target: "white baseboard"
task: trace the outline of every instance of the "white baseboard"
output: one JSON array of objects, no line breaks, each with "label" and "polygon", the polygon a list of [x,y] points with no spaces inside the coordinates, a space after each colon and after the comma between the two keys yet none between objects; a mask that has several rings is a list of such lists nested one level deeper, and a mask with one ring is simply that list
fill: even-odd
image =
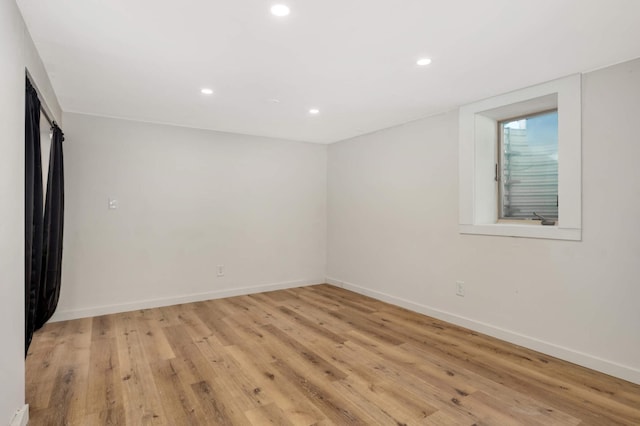
[{"label": "white baseboard", "polygon": [[29,408],[28,404],[26,404],[16,412],[9,425],[10,426],[26,426],[29,421]]},{"label": "white baseboard", "polygon": [[89,317],[153,308],[200,301],[244,295],[312,285],[324,283],[324,278],[302,280],[245,287],[208,292],[161,298],[149,299],[132,302],[68,310],[57,311],[50,320],[50,322],[55,322]]},{"label": "white baseboard", "polygon": [[377,299],[389,303],[463,327],[518,345],[561,359],[625,380],[635,383],[640,385],[640,370],[595,356],[531,337],[506,329],[451,313],[377,291],[368,289],[354,284],[327,277],[326,283]]}]

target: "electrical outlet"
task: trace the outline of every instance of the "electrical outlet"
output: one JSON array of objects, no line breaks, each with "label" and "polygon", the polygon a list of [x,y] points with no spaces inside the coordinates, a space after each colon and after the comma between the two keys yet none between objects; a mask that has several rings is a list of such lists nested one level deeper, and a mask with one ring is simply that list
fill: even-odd
[{"label": "electrical outlet", "polygon": [[465,295],[465,291],[464,282],[460,281],[456,281],[456,295],[459,296],[464,297]]},{"label": "electrical outlet", "polygon": [[224,277],[225,274],[224,269],[224,265],[217,265],[217,276],[220,277]]}]

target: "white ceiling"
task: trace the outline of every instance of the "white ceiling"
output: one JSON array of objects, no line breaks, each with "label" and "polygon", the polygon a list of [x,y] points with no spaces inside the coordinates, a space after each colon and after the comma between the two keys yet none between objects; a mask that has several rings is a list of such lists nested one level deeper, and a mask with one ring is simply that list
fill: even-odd
[{"label": "white ceiling", "polygon": [[[640,0],[383,0],[129,0],[17,0],[40,53],[63,110],[146,121],[322,143],[333,142],[441,112],[469,102],[568,75],[640,57]],[[284,3],[291,7],[291,16],[279,19],[268,12],[273,3]],[[419,57],[431,57],[434,63],[422,68],[414,64]],[[210,87],[216,92],[211,97],[200,94],[201,87]],[[312,117],[307,111],[316,106],[321,113]]]}]

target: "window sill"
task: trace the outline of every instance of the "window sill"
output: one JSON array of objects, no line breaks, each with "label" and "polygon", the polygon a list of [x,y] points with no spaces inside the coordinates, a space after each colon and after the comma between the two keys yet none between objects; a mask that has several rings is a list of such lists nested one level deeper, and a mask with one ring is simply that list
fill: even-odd
[{"label": "window sill", "polygon": [[[531,219],[498,219],[496,224],[513,224],[517,225],[538,226],[544,226],[541,224],[541,220]],[[557,218],[552,218],[549,220],[553,220],[557,223]],[[550,226],[548,225],[543,225],[546,226]]]},{"label": "window sill", "polygon": [[531,224],[496,223],[494,224],[459,225],[459,233],[464,234],[486,235],[499,236],[548,239],[582,241],[581,229],[568,228],[564,228],[557,226],[546,226]]}]

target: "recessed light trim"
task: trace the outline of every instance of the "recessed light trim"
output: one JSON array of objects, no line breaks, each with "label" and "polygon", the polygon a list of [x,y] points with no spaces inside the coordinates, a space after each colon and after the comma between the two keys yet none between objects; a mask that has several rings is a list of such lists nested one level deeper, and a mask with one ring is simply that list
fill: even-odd
[{"label": "recessed light trim", "polygon": [[426,66],[432,63],[432,60],[429,58],[421,58],[417,60],[416,63],[419,66]]},{"label": "recessed light trim", "polygon": [[320,110],[316,108],[312,108],[310,109],[309,110],[309,114],[315,115],[319,114]]},{"label": "recessed light trim", "polygon": [[207,95],[211,95],[213,94],[213,90],[209,88],[202,88],[201,91],[202,94]]},{"label": "recessed light trim", "polygon": [[287,6],[283,4],[274,4],[276,5],[272,5],[270,10],[272,15],[279,17],[284,17],[289,15],[290,13],[290,8]]}]

